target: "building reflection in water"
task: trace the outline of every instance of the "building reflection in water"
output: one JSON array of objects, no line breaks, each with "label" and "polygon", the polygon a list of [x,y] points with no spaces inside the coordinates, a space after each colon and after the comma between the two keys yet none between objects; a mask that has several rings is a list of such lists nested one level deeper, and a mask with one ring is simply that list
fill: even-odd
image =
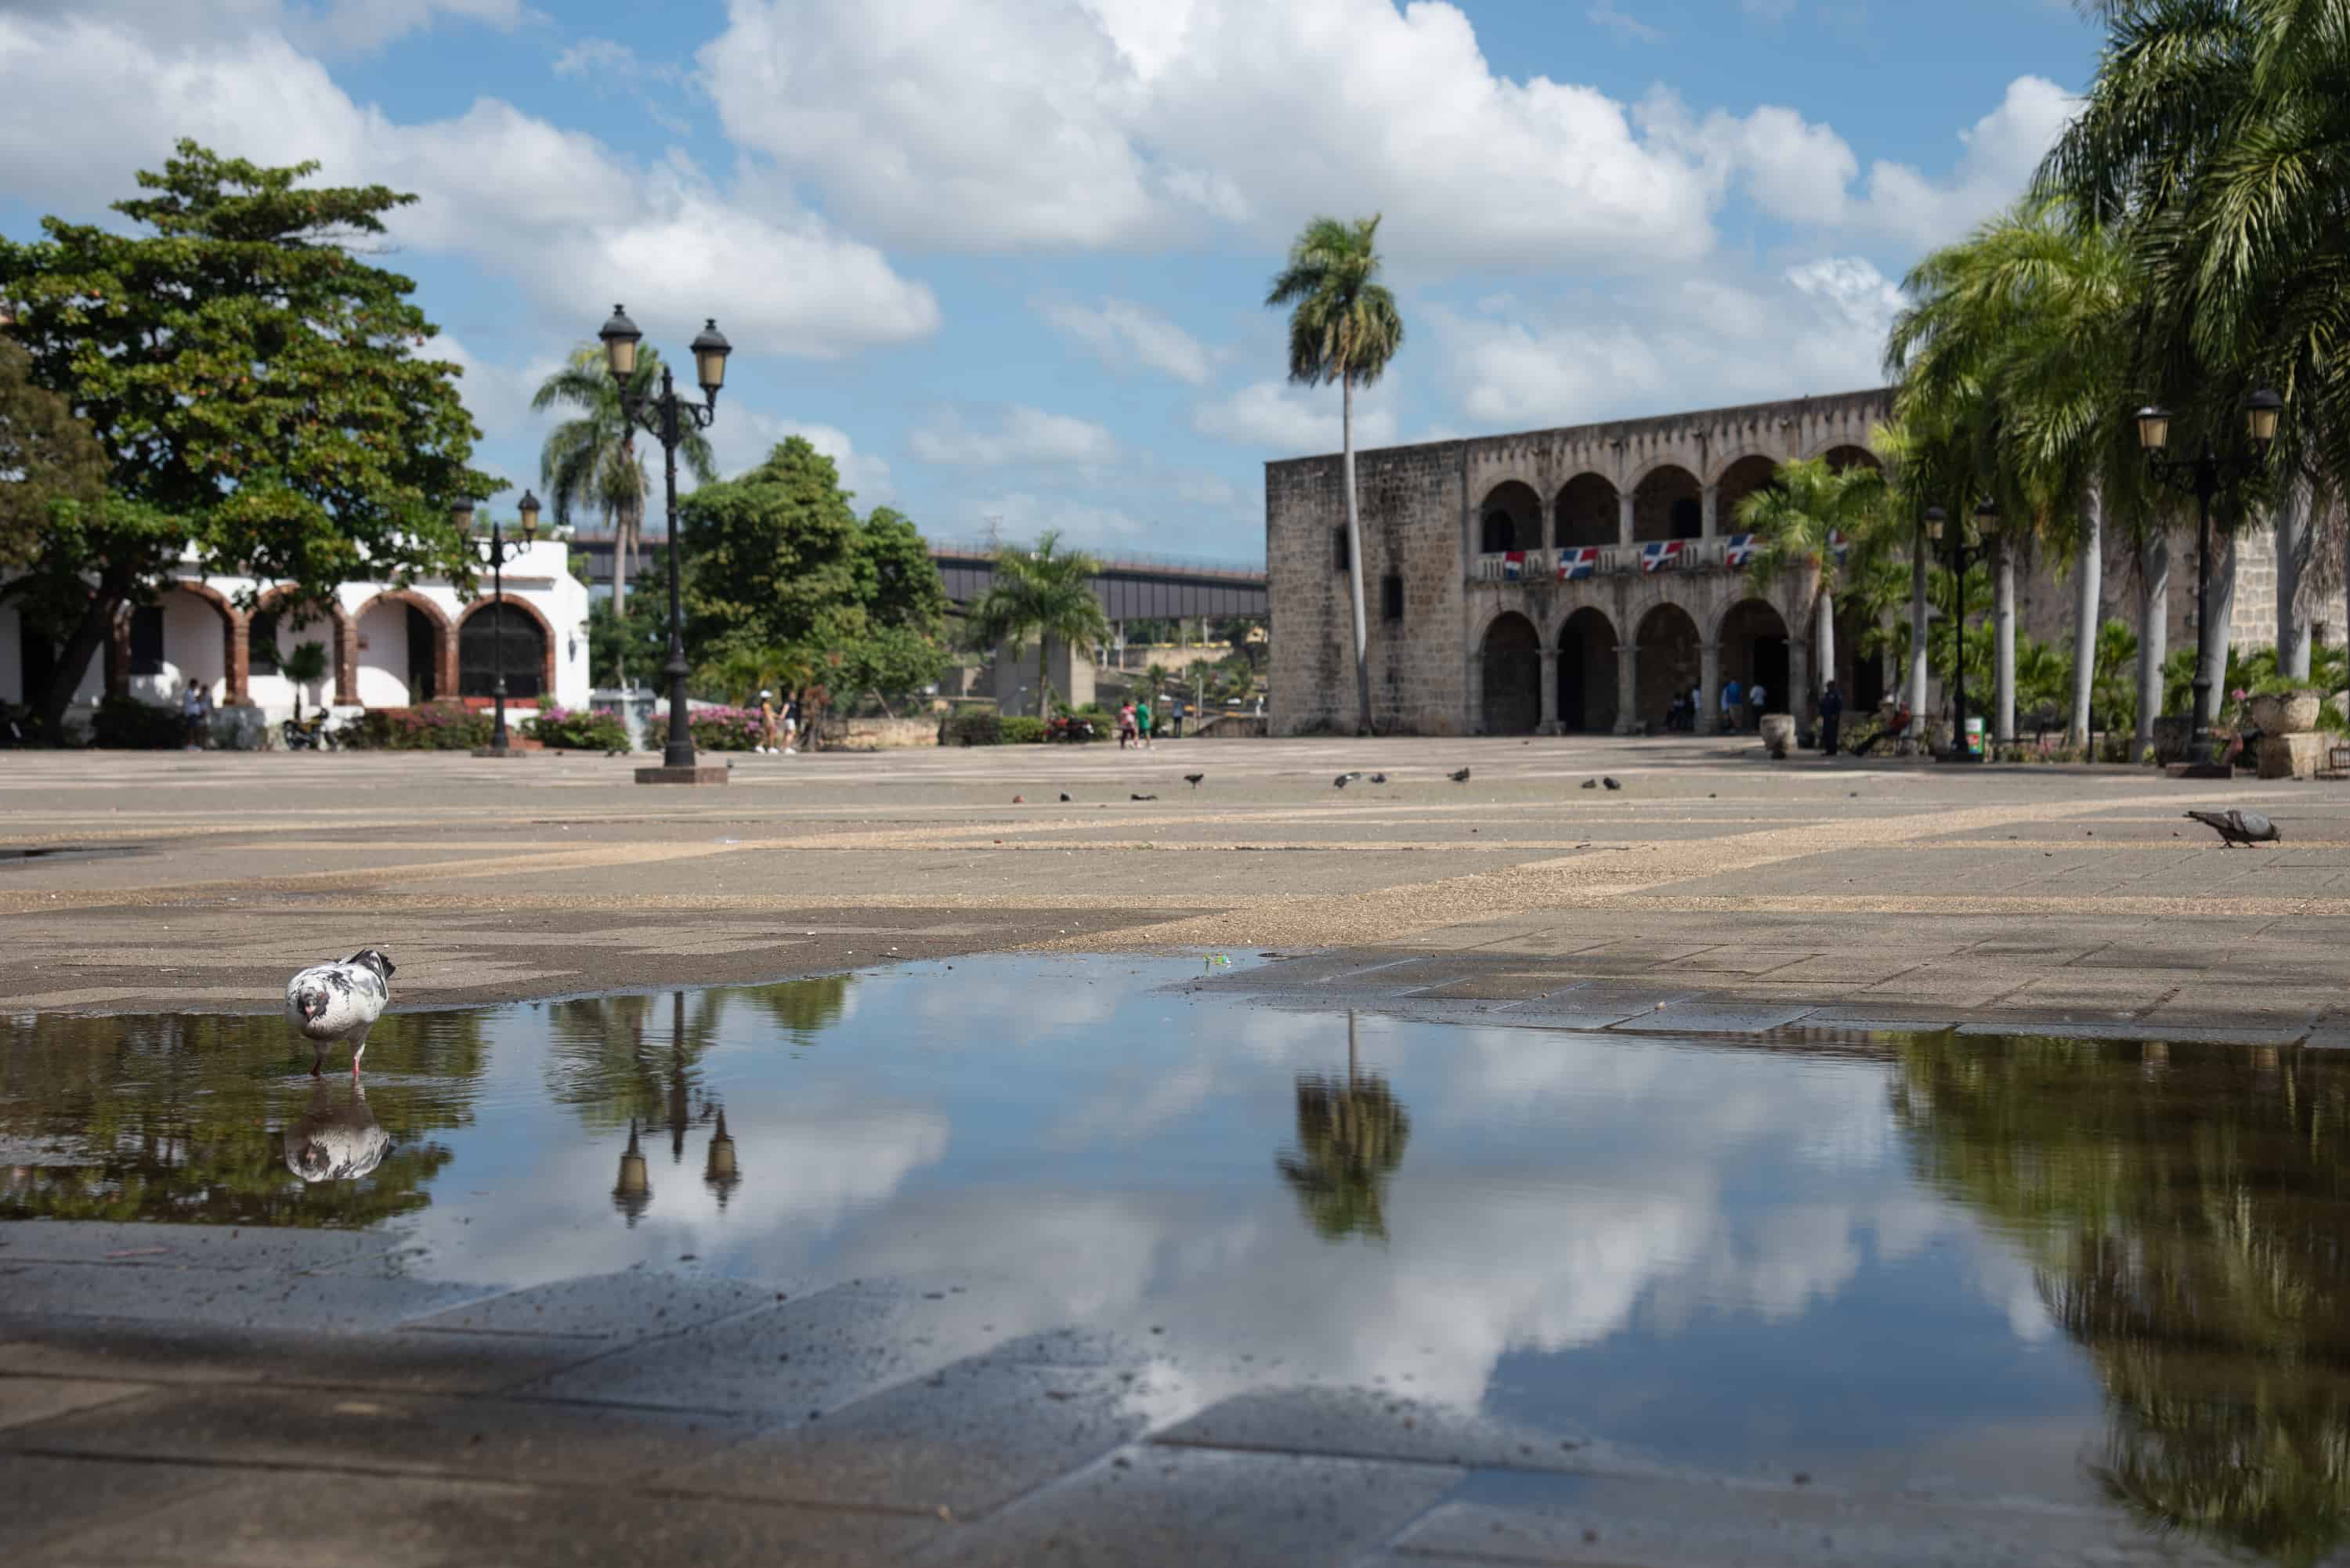
[{"label": "building reflection in water", "polygon": [[2085,1462],[2106,1493],[2157,1531],[2188,1532],[2300,1568],[2350,1541],[2350,1067],[2325,1053],[2017,1038],[2001,1041],[1925,1040],[1904,1045],[1893,1096],[1896,1116],[1911,1129],[1921,1175],[1981,1210],[2027,1251],[2048,1314],[2085,1352],[2106,1393],[2107,1433]]},{"label": "building reflection in water", "polygon": [[1309,1224],[1326,1240],[1336,1241],[1356,1234],[1386,1241],[1385,1199],[1388,1182],[1399,1165],[1409,1136],[1410,1119],[1384,1076],[1362,1072],[1356,1013],[1347,1013],[1347,1070],[1344,1079],[1301,1073],[1295,1083],[1297,1153],[1276,1156],[1276,1168],[1284,1182],[1297,1194]]}]

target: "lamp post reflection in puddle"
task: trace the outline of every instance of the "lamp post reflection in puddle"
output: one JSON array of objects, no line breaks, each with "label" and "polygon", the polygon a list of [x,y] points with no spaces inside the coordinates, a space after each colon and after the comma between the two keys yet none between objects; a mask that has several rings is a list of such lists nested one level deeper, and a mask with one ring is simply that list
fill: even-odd
[{"label": "lamp post reflection in puddle", "polygon": [[620,1158],[618,1179],[612,1196],[614,1205],[626,1218],[628,1225],[632,1228],[650,1206],[651,1194],[648,1162],[641,1150],[637,1123],[631,1118],[628,1146]]},{"label": "lamp post reflection in puddle", "polygon": [[715,1128],[709,1147],[703,1180],[714,1196],[722,1212],[733,1192],[743,1183],[737,1164],[735,1143],[728,1132],[724,1113],[722,1107],[717,1111]]}]

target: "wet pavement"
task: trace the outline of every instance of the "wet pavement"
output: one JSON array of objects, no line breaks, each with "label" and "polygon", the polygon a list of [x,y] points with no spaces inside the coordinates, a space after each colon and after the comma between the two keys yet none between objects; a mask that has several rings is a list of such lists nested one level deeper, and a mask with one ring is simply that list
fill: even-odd
[{"label": "wet pavement", "polygon": [[309,1065],[276,1017],[22,1015],[0,1021],[0,1556],[34,1563],[605,1562],[643,1549],[763,1563],[1783,1563],[2318,1562],[2350,1534],[2350,1256],[2341,1249],[2350,1057],[2304,1046],[1876,1031],[1755,1014],[1746,1038],[1631,1015],[1480,1017],[1475,976],[1417,990],[1240,952],[1230,959],[962,958],[774,985],[393,1014],[372,1034],[364,1084]]}]

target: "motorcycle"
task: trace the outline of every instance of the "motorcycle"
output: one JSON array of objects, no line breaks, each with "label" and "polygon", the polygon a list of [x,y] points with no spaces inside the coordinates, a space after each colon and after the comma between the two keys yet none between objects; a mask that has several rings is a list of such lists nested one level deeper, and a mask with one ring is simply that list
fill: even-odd
[{"label": "motorcycle", "polygon": [[330,714],[323,707],[307,720],[297,721],[290,718],[281,722],[281,734],[287,751],[335,749],[339,743],[338,735],[330,727]]}]

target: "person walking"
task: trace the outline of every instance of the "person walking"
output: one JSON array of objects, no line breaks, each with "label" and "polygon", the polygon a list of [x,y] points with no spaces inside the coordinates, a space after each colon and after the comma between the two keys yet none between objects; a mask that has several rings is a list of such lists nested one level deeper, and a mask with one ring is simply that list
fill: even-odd
[{"label": "person walking", "polygon": [[1765,686],[1758,680],[1749,688],[1747,699],[1753,721],[1753,728],[1759,732],[1761,719],[1766,709],[1767,695]]},{"label": "person walking", "polygon": [[1136,703],[1136,717],[1138,732],[1142,749],[1152,750],[1153,722],[1153,711],[1146,697]]},{"label": "person walking", "polygon": [[1138,716],[1134,701],[1130,698],[1121,705],[1118,714],[1118,738],[1120,749],[1123,750],[1137,742]]},{"label": "person walking", "polygon": [[204,727],[204,694],[198,681],[191,677],[182,695],[181,708],[183,728],[183,749],[190,752],[201,749]]},{"label": "person walking", "polygon": [[1742,694],[1740,683],[1734,677],[1722,684],[1719,701],[1725,732],[1735,732],[1741,728]]},{"label": "person walking", "polygon": [[785,700],[782,711],[782,730],[784,744],[784,754],[796,754],[799,733],[802,724],[802,711],[799,701],[795,696]]},{"label": "person walking", "polygon": [[1840,720],[1844,710],[1844,701],[1835,680],[1829,679],[1819,700],[1819,711],[1821,721],[1821,749],[1825,754],[1832,756],[1837,752]]},{"label": "person walking", "polygon": [[772,691],[764,689],[759,693],[759,710],[761,731],[761,742],[754,747],[754,752],[763,754],[775,754],[779,749],[780,715],[775,705]]}]

